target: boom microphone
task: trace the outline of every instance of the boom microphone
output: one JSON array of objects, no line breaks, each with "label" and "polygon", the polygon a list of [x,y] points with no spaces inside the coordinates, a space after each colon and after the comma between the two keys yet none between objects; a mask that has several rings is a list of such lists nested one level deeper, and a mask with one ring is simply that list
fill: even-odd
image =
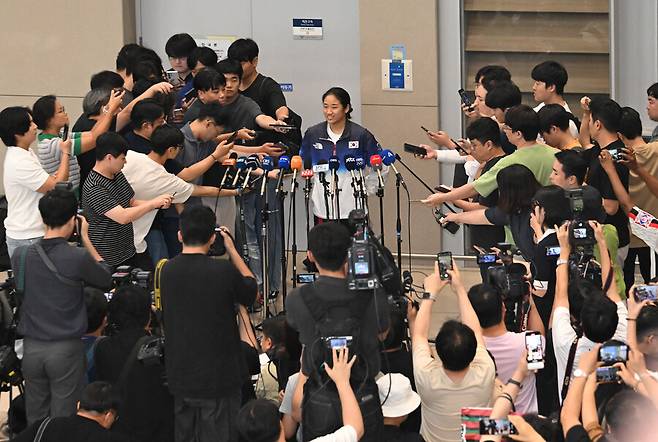
[{"label": "boom microphone", "polygon": [[254,154],[247,156],[246,164],[247,166],[246,174],[242,187],[243,191],[246,188],[250,177],[250,173],[254,170],[260,167],[260,164],[258,159],[258,155]]},{"label": "boom microphone", "polygon": [[236,173],[232,183],[232,187],[235,188],[239,179],[240,173],[241,171],[246,170],[247,167],[246,162],[246,157],[239,157],[236,161]]},{"label": "boom microphone", "polygon": [[396,156],[392,151],[388,149],[384,149],[382,152],[382,160],[383,164],[392,167],[395,174],[400,183],[406,188],[406,184],[402,176],[393,163],[396,161]]},{"label": "boom microphone", "polygon": [[268,176],[268,172],[274,169],[274,162],[271,156],[264,156],[262,160],[261,167],[264,172],[262,180],[261,187],[260,196],[263,197],[265,192],[265,188]]}]

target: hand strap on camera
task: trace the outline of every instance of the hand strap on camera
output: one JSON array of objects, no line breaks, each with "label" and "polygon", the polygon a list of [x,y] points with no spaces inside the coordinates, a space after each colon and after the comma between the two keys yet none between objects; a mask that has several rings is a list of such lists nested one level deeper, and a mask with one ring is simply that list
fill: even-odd
[{"label": "hand strap on camera", "polygon": [[564,376],[563,383],[561,391],[561,398],[563,402],[567,395],[571,379],[571,375],[575,359],[576,352],[578,344],[579,338],[580,337],[576,336],[571,345],[568,358]]},{"label": "hand strap on camera", "polygon": [[60,274],[54,264],[48,256],[40,243],[35,243],[34,246],[42,260],[46,266],[57,279],[64,284],[75,287],[82,288],[82,281],[76,280],[71,279]]},{"label": "hand strap on camera", "polygon": [[47,426],[50,422],[53,419],[50,417],[46,417],[42,422],[38,428],[37,432],[33,441],[36,442],[41,442],[44,433]]}]

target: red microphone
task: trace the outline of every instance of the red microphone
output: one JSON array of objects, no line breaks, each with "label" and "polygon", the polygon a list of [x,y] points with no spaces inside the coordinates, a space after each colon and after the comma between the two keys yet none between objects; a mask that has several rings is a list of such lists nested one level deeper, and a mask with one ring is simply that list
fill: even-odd
[{"label": "red microphone", "polygon": [[370,157],[370,165],[377,173],[378,177],[379,187],[381,188],[384,186],[383,181],[382,174],[381,176],[382,164],[382,158],[379,154],[375,154]]},{"label": "red microphone", "polygon": [[294,193],[296,186],[296,178],[298,171],[302,170],[303,168],[303,162],[301,156],[297,155],[296,155],[291,158],[290,167],[293,171],[293,176],[291,184],[291,194],[295,194]]},{"label": "red microphone", "polygon": [[301,176],[307,180],[313,177],[314,174],[312,170],[310,169],[306,169],[302,171]]}]

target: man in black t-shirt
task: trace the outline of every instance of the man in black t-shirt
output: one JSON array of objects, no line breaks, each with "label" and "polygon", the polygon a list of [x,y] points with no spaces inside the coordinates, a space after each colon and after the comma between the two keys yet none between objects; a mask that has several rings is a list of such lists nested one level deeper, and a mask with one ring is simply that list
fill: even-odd
[{"label": "man in black t-shirt", "polygon": [[[584,153],[589,161],[589,170],[586,179],[586,183],[594,187],[600,192],[603,199],[603,205],[607,215],[603,223],[614,225],[617,230],[619,241],[619,246],[617,256],[618,263],[622,266],[628,252],[630,237],[628,218],[621,207],[612,188],[610,181],[606,173],[602,168],[599,159],[600,152],[604,149],[611,152],[615,150],[620,152],[625,146],[618,136],[622,111],[620,106],[614,101],[607,98],[595,97],[589,103],[589,129],[591,137],[597,142],[598,146],[593,147]],[[622,183],[627,191],[629,184],[629,172],[628,168],[619,163],[615,163],[616,169]]]},{"label": "man in black t-shirt", "polygon": [[[118,403],[110,384],[106,382],[93,382],[86,387],[80,400],[77,414],[69,417],[47,418],[33,424],[13,440],[19,442],[30,442],[39,440],[41,442],[58,442],[62,441],[73,442],[121,442],[129,440],[122,435],[112,433],[110,430],[117,418]],[[37,436],[42,431],[41,438]]]},{"label": "man in black t-shirt", "polygon": [[104,133],[98,139],[96,149],[96,163],[89,175],[82,190],[83,207],[89,223],[89,236],[92,243],[102,258],[111,266],[128,265],[150,270],[153,266],[148,253],[136,254],[132,222],[152,210],[169,207],[171,203],[171,195],[163,195],[148,201],[139,201],[134,199],[134,191],[121,171],[126,162],[127,142],[117,133]]},{"label": "man in black t-shirt", "polygon": [[254,301],[257,290],[256,283],[224,227],[218,232],[222,237],[230,260],[219,260],[206,256],[215,239],[215,215],[210,208],[202,206],[187,207],[181,215],[179,235],[183,243],[182,253],[169,261],[163,267],[160,282],[164,319],[166,325],[165,362],[169,390],[174,395],[175,409],[175,437],[177,442],[237,441],[235,423],[241,402],[241,387],[248,374],[241,348],[236,312],[236,304],[249,305]]},{"label": "man in black t-shirt", "polygon": [[[500,130],[498,124],[491,118],[481,118],[472,122],[466,129],[466,136],[470,143],[469,153],[482,165],[479,175],[484,174],[506,155],[500,145]],[[470,225],[470,244],[485,249],[489,249],[504,241],[505,237],[504,226]],[[498,201],[498,189],[485,197],[478,194],[469,202],[462,200],[454,203],[464,211],[476,210],[496,206]]]}]

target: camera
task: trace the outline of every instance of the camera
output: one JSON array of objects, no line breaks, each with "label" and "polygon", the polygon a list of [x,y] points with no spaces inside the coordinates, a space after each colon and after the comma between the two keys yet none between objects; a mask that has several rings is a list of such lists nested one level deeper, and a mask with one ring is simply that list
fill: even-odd
[{"label": "camera", "polygon": [[625,159],[622,155],[622,151],[619,149],[609,149],[608,152],[610,155],[612,160],[615,162],[623,161]]},{"label": "camera", "polygon": [[149,271],[145,271],[139,268],[133,268],[129,266],[118,266],[112,275],[113,285],[116,288],[132,284],[137,285],[147,290],[151,291],[153,288],[153,273]]},{"label": "camera", "polygon": [[443,223],[442,220],[446,215],[437,208],[433,209],[433,214],[437,223],[442,227],[449,231],[450,233],[455,234],[459,230],[460,226],[456,223],[451,221]]},{"label": "camera", "polygon": [[302,284],[313,283],[316,279],[317,274],[311,273],[300,273],[298,274],[297,275],[297,282],[298,284]]},{"label": "camera", "polygon": [[[224,239],[220,232],[221,232],[221,228],[217,225],[214,230],[215,234],[215,240],[211,246],[209,251],[208,256],[223,256],[226,252],[226,248],[224,243]],[[229,233],[226,230],[225,233]],[[229,235],[230,237],[230,232]]]},{"label": "camera", "polygon": [[137,358],[140,362],[146,366],[163,365],[164,363],[164,352],[165,346],[164,337],[154,337],[154,338],[143,344],[138,351]]},{"label": "camera", "polygon": [[347,277],[349,290],[370,290],[381,287],[385,289],[386,293],[398,297],[402,295],[402,290],[399,272],[395,264],[394,258],[389,250],[382,246],[368,226],[367,216],[363,209],[355,209],[350,212],[348,220],[353,231],[352,244],[348,250],[348,273]]},{"label": "camera", "polygon": [[506,328],[510,331],[520,332],[523,328],[525,311],[525,306],[528,301],[530,294],[530,285],[526,278],[526,267],[520,263],[507,263],[507,257],[500,256],[504,264],[490,266],[487,270],[487,283],[495,287],[501,293],[506,311],[505,320]]},{"label": "camera", "polygon": [[593,247],[596,243],[594,231],[587,220],[583,218],[583,211],[584,207],[583,192],[583,188],[569,189],[564,191],[569,200],[571,209],[573,216],[573,220],[570,225],[569,232],[569,238],[573,248],[575,249],[576,253],[581,253],[589,256],[593,256]]}]

